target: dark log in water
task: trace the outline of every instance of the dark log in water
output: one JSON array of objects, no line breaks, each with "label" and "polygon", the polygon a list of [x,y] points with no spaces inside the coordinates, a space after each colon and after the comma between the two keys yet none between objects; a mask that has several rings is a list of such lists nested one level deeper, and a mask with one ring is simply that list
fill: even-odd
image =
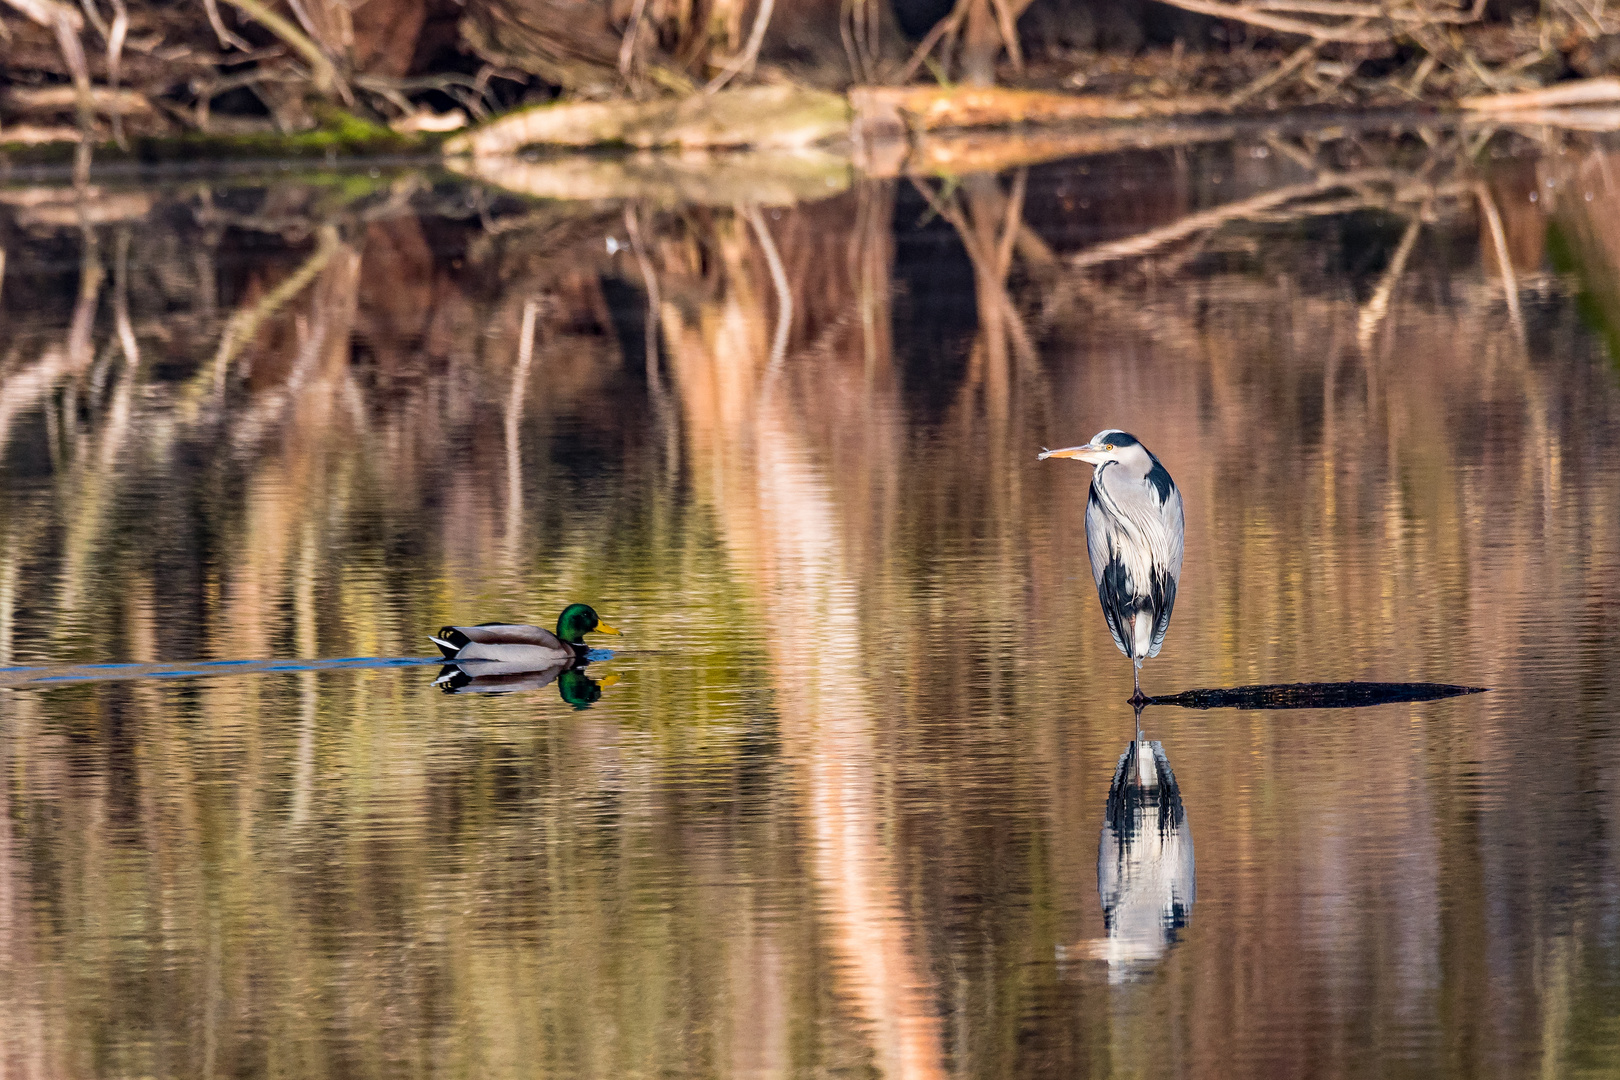
[{"label": "dark log in water", "polygon": [[1222,689],[1195,689],[1173,695],[1148,698],[1146,704],[1175,706],[1198,709],[1225,708],[1256,709],[1349,708],[1405,702],[1420,702],[1484,692],[1489,688],[1444,684],[1412,683],[1341,682],[1262,685]]}]

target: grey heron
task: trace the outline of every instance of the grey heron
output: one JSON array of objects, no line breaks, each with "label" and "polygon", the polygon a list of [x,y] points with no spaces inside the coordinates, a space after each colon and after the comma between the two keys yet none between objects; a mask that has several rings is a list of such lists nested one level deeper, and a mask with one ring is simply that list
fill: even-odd
[{"label": "grey heron", "polygon": [[1144,659],[1158,656],[1173,610],[1183,558],[1184,519],[1181,495],[1163,464],[1134,436],[1114,428],[1099,432],[1088,444],[1043,452],[1038,458],[1072,458],[1095,466],[1084,517],[1090,561],[1103,612],[1117,647],[1133,661],[1135,682],[1134,704],[1145,701],[1140,688],[1140,670]]}]

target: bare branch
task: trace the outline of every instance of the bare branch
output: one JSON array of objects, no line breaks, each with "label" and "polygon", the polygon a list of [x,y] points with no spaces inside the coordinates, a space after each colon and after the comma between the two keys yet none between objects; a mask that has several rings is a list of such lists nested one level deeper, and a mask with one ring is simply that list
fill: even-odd
[{"label": "bare branch", "polygon": [[1252,7],[1210,0],[1162,0],[1170,5],[1198,13],[1242,22],[1283,33],[1310,37],[1317,40],[1347,43],[1371,44],[1387,42],[1391,35],[1382,29],[1341,24],[1335,26],[1277,15]]},{"label": "bare branch", "polygon": [[753,71],[773,10],[775,0],[760,0],[760,5],[748,40],[743,50],[726,65],[704,88],[704,94],[712,94],[724,86],[737,74],[744,70]]},{"label": "bare branch", "polygon": [[635,46],[640,33],[646,0],[635,0],[631,16],[623,37],[618,58],[618,68],[621,76],[627,80],[630,78]]},{"label": "bare branch", "polygon": [[948,34],[954,34],[966,17],[972,6],[972,0],[957,0],[956,5],[948,16],[938,21],[916,48],[907,64],[898,75],[897,81],[901,83],[907,82],[916,72],[939,41]]},{"label": "bare branch", "polygon": [[216,0],[203,0],[206,15],[222,48],[233,47],[245,53],[253,52],[251,44],[229,30],[225,25],[219,11]]},{"label": "bare branch", "polygon": [[[310,65],[317,90],[328,95],[337,94],[347,97],[347,92],[331,60],[317,44],[291,23],[273,11],[260,0],[227,0],[234,6],[256,20],[300,54]],[[38,3],[42,0],[6,0],[11,3]]]},{"label": "bare branch", "polygon": [[1323,44],[1320,40],[1313,40],[1301,46],[1281,64],[1252,81],[1246,86],[1230,95],[1224,102],[1226,108],[1235,108],[1287,78],[1316,57]]}]

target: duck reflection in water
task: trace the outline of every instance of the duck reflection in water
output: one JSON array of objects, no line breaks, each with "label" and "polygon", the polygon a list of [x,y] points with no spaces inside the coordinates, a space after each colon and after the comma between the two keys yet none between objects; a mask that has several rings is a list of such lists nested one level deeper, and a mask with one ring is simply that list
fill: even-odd
[{"label": "duck reflection in water", "polygon": [[1098,854],[1098,888],[1107,936],[1075,950],[1059,948],[1059,959],[1099,959],[1107,961],[1110,982],[1119,982],[1149,969],[1176,941],[1181,930],[1187,925],[1196,895],[1193,838],[1176,779],[1160,742],[1137,738],[1121,753],[1108,795]]},{"label": "duck reflection in water", "polygon": [[447,693],[478,693],[503,694],[537,690],[555,682],[562,700],[577,709],[587,708],[601,697],[603,690],[617,682],[617,675],[610,675],[600,680],[593,679],[585,672],[585,663],[563,664],[537,670],[495,661],[468,661],[445,665],[434,684]]}]

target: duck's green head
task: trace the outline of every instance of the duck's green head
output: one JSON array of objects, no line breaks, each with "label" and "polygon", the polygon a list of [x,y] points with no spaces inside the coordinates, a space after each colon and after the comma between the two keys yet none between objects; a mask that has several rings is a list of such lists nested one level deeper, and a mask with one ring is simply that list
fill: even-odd
[{"label": "duck's green head", "polygon": [[603,691],[617,681],[617,675],[610,675],[599,681],[593,680],[578,667],[561,672],[557,680],[557,685],[561,699],[576,709],[587,708],[601,698]]},{"label": "duck's green head", "polygon": [[596,632],[618,635],[620,631],[600,621],[595,611],[587,605],[576,603],[565,608],[559,616],[556,632],[558,638],[567,643],[574,645],[583,645],[584,634]]}]

